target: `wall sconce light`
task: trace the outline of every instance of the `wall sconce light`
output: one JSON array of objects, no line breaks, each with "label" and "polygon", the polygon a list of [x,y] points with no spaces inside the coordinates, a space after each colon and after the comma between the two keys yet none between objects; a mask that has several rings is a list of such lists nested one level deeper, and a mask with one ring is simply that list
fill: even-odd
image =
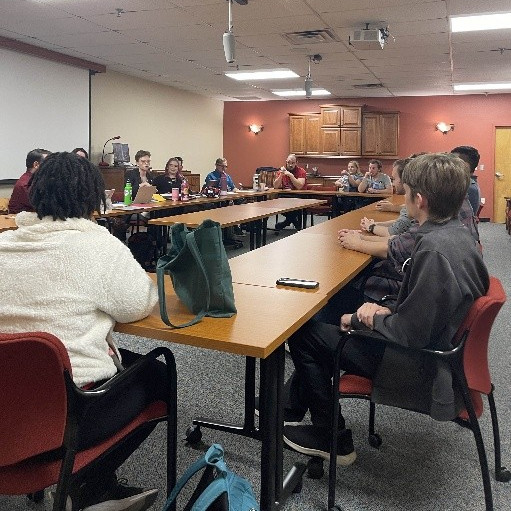
[{"label": "wall sconce light", "polygon": [[435,127],[436,129],[437,130],[441,132],[445,135],[446,134],[450,131],[454,131],[454,124],[449,124],[442,121],[442,122],[437,123]]},{"label": "wall sconce light", "polygon": [[248,126],[248,130],[256,135],[262,131],[263,131],[264,127],[263,125],[252,124]]}]

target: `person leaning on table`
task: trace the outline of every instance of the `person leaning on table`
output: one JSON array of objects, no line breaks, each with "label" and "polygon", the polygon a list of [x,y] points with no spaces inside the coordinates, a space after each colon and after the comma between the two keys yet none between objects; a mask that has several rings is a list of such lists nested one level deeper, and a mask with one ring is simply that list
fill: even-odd
[{"label": "person leaning on table", "polygon": [[[477,244],[458,218],[470,181],[469,173],[460,159],[451,154],[428,154],[416,158],[402,171],[406,205],[409,213],[419,224],[418,238],[405,271],[404,279],[395,305],[389,308],[373,303],[365,303],[353,314],[343,314],[338,325],[310,321],[289,338],[288,342],[295,369],[283,420],[293,421],[298,424],[284,426],[284,442],[299,452],[329,459],[333,363],[336,350],[342,344],[341,369],[373,379],[372,398],[378,403],[422,411],[439,420],[450,420],[457,416],[459,399],[455,397],[451,373],[438,363],[411,351],[405,354],[392,345],[445,350],[451,348],[451,340],[475,300],[486,293],[489,285],[489,276]],[[351,432],[344,427],[344,420],[341,415],[337,464],[349,465],[356,459]],[[346,337],[342,333],[352,329],[371,329],[388,339],[387,343]],[[300,424],[308,409],[311,414],[312,425]]]},{"label": "person leaning on table", "polygon": [[382,165],[381,161],[373,159],[374,160],[370,160],[368,169],[359,185],[358,190],[361,193],[387,193],[392,196],[392,184],[389,176],[382,172]]},{"label": "person leaning on table", "polygon": [[[64,152],[49,155],[34,175],[30,189],[30,200],[36,212],[21,212],[14,218],[19,229],[0,233],[0,261],[3,277],[0,281],[0,332],[46,331],[59,338],[68,352],[75,384],[80,387],[95,388],[135,361],[140,355],[117,348],[112,332],[116,322],[132,322],[146,317],[152,310],[158,299],[156,287],[126,247],[103,227],[96,224],[92,215],[105,205],[104,183],[99,170],[86,159],[74,154]],[[162,398],[166,383],[165,364],[155,361],[138,380],[113,399],[90,408],[79,433],[79,450],[101,442],[126,425],[152,401]],[[71,496],[73,511],[99,505],[98,509],[126,509],[120,506],[128,501],[141,510],[146,509],[156,500],[157,489],[145,490],[119,485],[114,470],[103,465],[98,467]]]}]

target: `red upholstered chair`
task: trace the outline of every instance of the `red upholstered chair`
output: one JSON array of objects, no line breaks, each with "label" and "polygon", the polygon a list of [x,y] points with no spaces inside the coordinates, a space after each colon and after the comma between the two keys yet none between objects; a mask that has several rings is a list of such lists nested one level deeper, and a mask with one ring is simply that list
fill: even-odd
[{"label": "red upholstered chair", "polygon": [[[506,299],[504,290],[498,278],[491,277],[489,290],[486,294],[475,301],[455,337],[454,349],[444,352],[424,349],[420,350],[447,362],[453,375],[453,380],[461,391],[465,408],[455,421],[472,430],[476,443],[482,475],[485,497],[486,511],[493,510],[493,504],[487,457],[478,421],[483,412],[482,394],[487,395],[492,420],[495,456],[495,474],[498,481],[507,482],[511,480],[511,472],[502,466],[499,429],[488,360],[488,351],[489,337],[494,320]],[[333,428],[332,445],[329,482],[328,509],[335,509],[335,499],[337,422],[339,413],[339,398],[362,398],[370,401],[369,433],[369,443],[374,447],[380,447],[382,440],[374,430],[375,404],[371,401],[372,381],[366,378],[346,373],[340,376],[340,371],[335,371],[334,387],[339,389],[333,401]],[[355,337],[368,337],[384,339],[372,332],[349,332]],[[317,474],[321,472],[318,468],[318,461],[314,458],[313,471]],[[336,359],[337,368],[339,367],[340,351]],[[401,347],[405,350],[413,349]]]},{"label": "red upholstered chair", "polygon": [[[151,428],[161,421],[167,421],[167,493],[174,487],[176,475],[176,373],[174,357],[168,348],[157,348],[139,359],[131,366],[94,390],[83,391],[72,382],[70,361],[64,345],[54,336],[47,333],[35,332],[15,334],[0,334],[0,419],[0,494],[12,495],[35,494],[41,499],[43,489],[57,483],[57,488],[53,506],[53,511],[64,510],[67,496],[74,484],[78,484],[88,470],[94,470],[95,463],[104,457],[115,456],[117,447],[131,445],[136,448],[147,432],[144,428]],[[123,428],[110,438],[90,448],[80,451],[76,449],[78,428],[85,408],[98,399],[105,398],[113,388],[116,392],[133,379],[144,365],[158,356],[164,356],[167,367],[170,385],[167,402],[155,401]]]},{"label": "red upholstered chair", "polygon": [[[326,203],[308,208],[304,211],[303,222],[304,229],[307,225],[307,215],[310,214],[311,226],[315,225],[314,224],[314,215],[318,215],[327,216],[330,220],[332,217],[332,202],[335,197],[329,196],[319,196],[316,198],[325,199],[328,201]],[[335,186],[327,186],[310,184],[305,186],[307,190],[326,191],[330,191],[335,192],[338,188]]]}]

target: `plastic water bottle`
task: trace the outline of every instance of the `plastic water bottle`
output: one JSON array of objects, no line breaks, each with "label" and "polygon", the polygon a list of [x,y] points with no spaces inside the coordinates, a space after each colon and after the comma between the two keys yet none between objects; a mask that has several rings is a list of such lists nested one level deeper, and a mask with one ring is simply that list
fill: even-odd
[{"label": "plastic water bottle", "polygon": [[188,180],[187,182],[186,178],[183,178],[181,185],[181,200],[184,201],[188,201],[189,199],[189,189]]},{"label": "plastic water bottle", "polygon": [[227,178],[225,172],[221,174],[220,181],[220,195],[227,195]]},{"label": "plastic water bottle", "polygon": [[129,179],[127,181],[124,188],[124,205],[129,206],[132,202],[132,185]]}]

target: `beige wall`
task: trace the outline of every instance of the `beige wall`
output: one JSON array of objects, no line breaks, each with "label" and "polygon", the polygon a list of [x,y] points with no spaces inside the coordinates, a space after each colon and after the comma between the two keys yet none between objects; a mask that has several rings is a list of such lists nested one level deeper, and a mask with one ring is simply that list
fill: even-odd
[{"label": "beige wall", "polygon": [[[91,160],[95,163],[100,162],[103,145],[107,139],[117,135],[122,137],[118,142],[129,143],[131,160],[134,164],[134,156],[138,149],[149,150],[153,156],[151,164],[154,169],[163,169],[166,162],[171,156],[183,156],[185,169],[202,174],[202,179],[214,166],[215,159],[222,155],[223,143],[223,102],[152,82],[110,71],[92,76],[92,95]],[[111,152],[112,146],[108,143],[106,149]],[[109,164],[112,157],[108,156]]]}]

